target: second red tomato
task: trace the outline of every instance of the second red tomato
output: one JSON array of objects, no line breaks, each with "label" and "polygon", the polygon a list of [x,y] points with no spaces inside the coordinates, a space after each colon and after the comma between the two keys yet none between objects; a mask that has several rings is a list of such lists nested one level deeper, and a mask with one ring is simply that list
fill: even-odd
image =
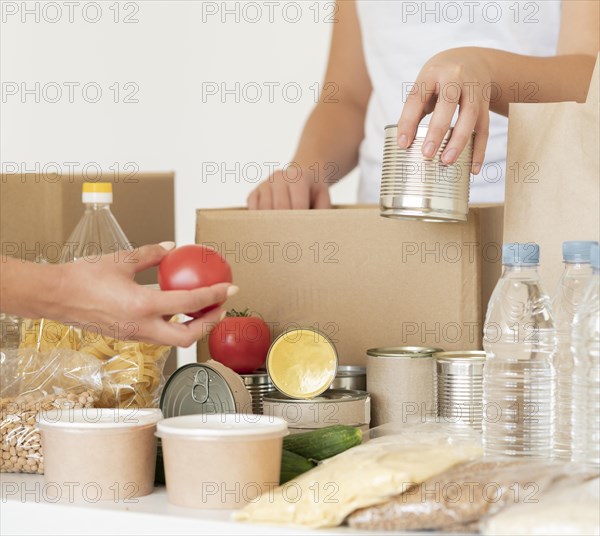
[{"label": "second red tomato", "polygon": [[248,315],[247,311],[241,312],[231,311],[211,332],[209,338],[209,349],[211,357],[240,374],[245,374],[253,372],[264,364],[271,342],[271,336],[267,324],[260,318]]}]

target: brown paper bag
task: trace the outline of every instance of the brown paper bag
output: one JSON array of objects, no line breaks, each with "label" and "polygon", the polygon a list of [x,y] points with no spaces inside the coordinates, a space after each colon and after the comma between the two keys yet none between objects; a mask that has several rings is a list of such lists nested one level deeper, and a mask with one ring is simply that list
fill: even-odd
[{"label": "brown paper bag", "polygon": [[599,154],[599,55],[585,104],[570,102],[534,104],[510,104],[509,120],[504,235],[504,242],[537,242],[541,249],[541,276],[546,292],[554,292],[562,270],[562,242],[566,240],[599,240],[599,186],[600,175]]}]

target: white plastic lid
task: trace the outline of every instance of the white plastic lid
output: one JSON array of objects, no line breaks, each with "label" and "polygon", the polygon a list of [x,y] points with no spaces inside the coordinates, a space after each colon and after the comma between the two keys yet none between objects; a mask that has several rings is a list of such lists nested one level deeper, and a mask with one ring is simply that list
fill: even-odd
[{"label": "white plastic lid", "polygon": [[35,421],[42,427],[72,429],[127,429],[155,424],[162,419],[162,412],[158,409],[149,409],[129,408],[125,409],[93,408],[74,409],[69,407],[39,412]]},{"label": "white plastic lid", "polygon": [[280,418],[268,415],[232,413],[228,414],[198,414],[174,417],[162,420],[157,426],[157,437],[176,436],[197,439],[221,440],[225,439],[264,439],[283,436],[287,434],[287,422]]},{"label": "white plastic lid", "polygon": [[113,201],[113,193],[82,193],[82,202],[85,204],[95,203],[100,204],[111,204]]}]

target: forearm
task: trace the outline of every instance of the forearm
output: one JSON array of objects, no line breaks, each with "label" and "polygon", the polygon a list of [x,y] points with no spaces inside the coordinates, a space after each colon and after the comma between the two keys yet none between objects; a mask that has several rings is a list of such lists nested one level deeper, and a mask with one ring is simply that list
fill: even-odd
[{"label": "forearm", "polygon": [[536,57],[520,55],[498,50],[478,48],[480,49],[466,49],[473,53],[480,54],[488,66],[493,86],[489,89],[490,109],[495,112],[507,116],[510,102],[555,102],[568,101],[585,102],[586,97],[596,58],[592,55],[580,54],[561,55],[550,57]]},{"label": "forearm", "polygon": [[348,105],[339,102],[331,103],[321,102],[315,108],[307,120],[293,160],[300,165],[304,173],[308,173],[310,180],[317,180],[326,182],[330,184],[336,182],[354,169],[358,161],[359,146],[364,136],[364,122],[366,110],[356,106]]},{"label": "forearm", "polygon": [[48,311],[58,310],[58,295],[62,282],[62,276],[63,270],[62,265],[42,264],[21,261],[16,259],[4,257],[1,261],[0,270],[0,311],[28,318],[36,318],[47,316]]}]

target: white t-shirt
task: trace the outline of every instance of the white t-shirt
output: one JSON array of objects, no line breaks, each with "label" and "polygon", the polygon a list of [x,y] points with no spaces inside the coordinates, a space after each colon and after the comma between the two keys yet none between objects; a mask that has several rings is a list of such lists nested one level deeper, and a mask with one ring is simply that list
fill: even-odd
[{"label": "white t-shirt", "polygon": [[[560,20],[560,0],[512,0],[508,1],[464,0],[409,1],[405,0],[356,0],[361,29],[364,54],[373,89],[368,106],[365,127],[365,138],[361,144],[359,161],[360,173],[359,202],[378,203],[385,125],[396,123],[400,116],[405,99],[421,68],[432,56],[446,49],[471,46],[498,49],[525,55],[550,56],[556,53]],[[491,112],[490,117],[490,134],[482,173],[472,179],[470,202],[502,202],[504,198],[504,184],[507,134],[507,119]],[[529,102],[535,102],[535,84],[513,89],[529,96]]]}]

